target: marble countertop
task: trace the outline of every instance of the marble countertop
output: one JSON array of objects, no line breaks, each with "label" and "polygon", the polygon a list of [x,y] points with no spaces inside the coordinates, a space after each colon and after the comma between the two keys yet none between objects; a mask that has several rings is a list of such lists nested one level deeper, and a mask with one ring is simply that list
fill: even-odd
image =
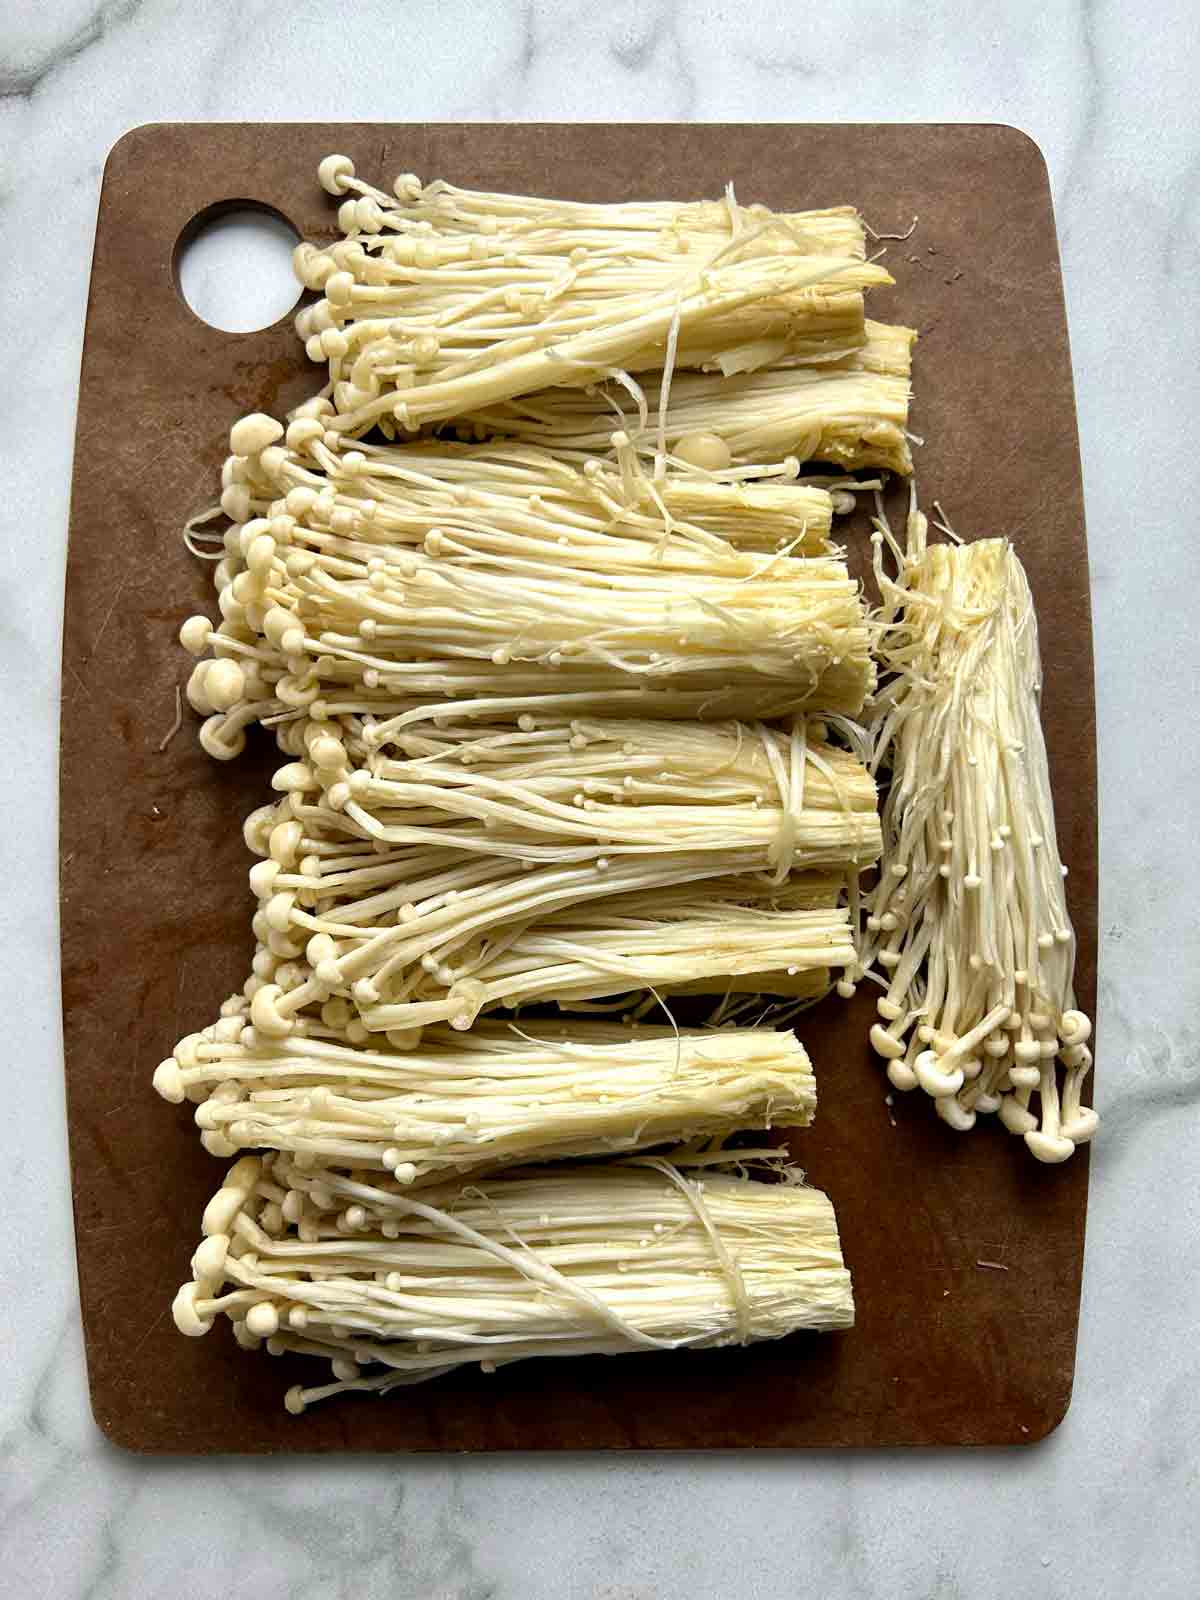
[{"label": "marble countertop", "polygon": [[[413,3],[379,0],[351,7],[253,0],[10,0],[0,17],[0,325],[11,378],[0,444],[0,524],[7,579],[0,589],[0,671],[7,729],[0,804],[16,867],[1,916],[9,1094],[0,1142],[8,1177],[0,1254],[0,1596],[269,1595],[456,1600],[788,1594],[954,1600],[1006,1593],[1183,1599],[1200,1591],[1200,1522],[1195,1515],[1200,1407],[1195,1331],[1200,1318],[1200,941],[1188,905],[1196,888],[1197,718],[1178,614],[1180,597],[1200,593],[1200,548],[1181,518],[1200,393],[1196,276],[1200,263],[1200,16],[1191,0],[986,7],[948,0],[795,8],[781,1],[495,4]],[[99,178],[107,149],[128,127],[154,119],[402,119],[1004,120],[1030,132],[1047,156],[1059,219],[1079,404],[1095,608],[1102,818],[1100,1142],[1095,1151],[1076,1399],[1066,1422],[1043,1446],[1015,1452],[443,1459],[137,1460],[98,1436],[88,1410],[74,1275],[57,1012],[56,783],[61,595],[77,372]]]}]

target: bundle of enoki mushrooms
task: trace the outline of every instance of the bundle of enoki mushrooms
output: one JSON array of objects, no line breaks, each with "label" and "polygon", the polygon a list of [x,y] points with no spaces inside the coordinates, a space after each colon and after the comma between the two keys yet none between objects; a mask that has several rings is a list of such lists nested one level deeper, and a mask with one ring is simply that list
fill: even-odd
[{"label": "bundle of enoki mushrooms", "polygon": [[[823,741],[828,725],[797,719],[791,731],[718,725],[525,717],[522,724],[447,724],[359,742],[338,739],[325,722],[306,724],[307,759],[280,768],[273,781],[286,797],[246,819],[245,840],[262,859],[250,871],[260,945],[248,994],[255,1027],[272,1038],[286,1034],[303,1008],[344,996],[368,1031],[404,1030],[443,1020],[466,1029],[483,1009],[549,999],[562,1003],[756,974],[767,993],[810,994],[855,960],[844,893],[878,857],[881,843],[873,782],[857,758]],[[797,991],[792,982],[801,973],[813,980]]]},{"label": "bundle of enoki mushrooms", "polygon": [[[753,976],[767,993],[813,994],[828,988],[831,968],[849,969],[856,960],[841,875],[792,874],[778,887],[764,874],[729,874],[730,865],[693,852],[647,866],[635,861],[522,870],[505,861],[475,861],[420,850],[388,863],[377,892],[312,911],[289,905],[272,921],[274,907],[294,891],[276,892],[256,919],[256,931],[267,935],[248,986],[254,1029],[269,1037],[286,1037],[306,1007],[344,998],[368,1032],[404,1031],[443,1021],[465,1031],[483,1011],[538,1002],[573,1003],[649,991],[668,995],[705,978],[713,989]],[[801,974],[809,981],[796,991],[790,982]]]},{"label": "bundle of enoki mushrooms", "polygon": [[[876,968],[885,990],[871,1039],[897,1089],[924,1088],[949,1126],[968,1131],[981,1113],[993,1112],[1043,1162],[1062,1162],[1095,1133],[1099,1118],[1081,1099],[1091,1065],[1090,1020],[1077,1008],[1072,988],[1076,941],[1068,914],[1039,705],[1042,678],[1035,611],[1023,567],[1007,539],[932,545],[914,498],[902,550],[882,520],[874,533],[876,575],[883,598],[879,651],[885,675],[872,722],[876,763],[889,763],[892,777],[883,815],[884,851],[878,886],[867,899],[863,965]],[[884,568],[888,545],[900,571],[894,578]]]},{"label": "bundle of enoki mushrooms", "polygon": [[283,1153],[243,1157],[231,1169],[203,1215],[203,1237],[173,1307],[176,1324],[188,1336],[204,1335],[219,1315],[230,1319],[239,1344],[328,1360],[331,1383],[287,1390],[287,1409],[299,1415],[310,1402],[348,1391],[381,1393],[476,1362],[486,1371],[526,1357],[629,1353],[715,1347],[853,1325],[853,1301],[831,1206],[774,1153],[745,1151],[742,1164],[768,1161],[781,1181],[766,1183],[712,1169],[712,1155],[689,1146],[666,1157],[641,1155],[613,1164],[551,1167],[412,1190],[387,1175],[311,1166]]},{"label": "bundle of enoki mushrooms", "polygon": [[806,706],[853,716],[875,680],[860,592],[828,542],[834,505],[830,492],[777,475],[749,484],[737,478],[652,482],[632,450],[623,450],[611,471],[598,462],[580,468],[530,447],[368,446],[342,451],[314,415],[297,418],[286,428],[263,415],[236,424],[222,507],[235,521],[225,533],[214,575],[222,621],[190,618],[180,636],[200,660],[187,686],[192,707],[207,717],[201,741],[216,758],[238,754],[253,721],[275,726],[287,750],[287,724],[303,719],[371,718],[387,728],[449,712],[470,717],[485,701],[515,716],[557,708],[620,712],[659,718],[778,717]]},{"label": "bundle of enoki mushrooms", "polygon": [[[850,208],[779,214],[735,200],[585,205],[397,180],[391,195],[359,181],[346,157],[330,156],[319,179],[341,201],[336,244],[298,247],[297,272],[318,295],[296,324],[325,385],[284,419],[253,413],[232,427],[219,507],[188,524],[189,547],[213,561],[219,619],[190,617],[180,638],[197,661],[186,690],[211,756],[231,759],[259,723],[288,758],[273,776],[274,798],[245,819],[255,946],[250,975],[209,1026],[182,1039],[154,1076],[165,1100],[189,1102],[207,1151],[238,1160],[212,1204],[175,1320],[192,1335],[226,1313],[240,1342],[330,1359],[335,1382],[289,1393],[289,1409],[348,1388],[378,1392],[470,1362],[723,1344],[851,1323],[853,1308],[830,1205],[781,1156],[741,1149],[735,1135],[808,1126],[817,1105],[812,1066],[793,1034],[731,1020],[790,1017],[858,970],[859,878],[883,844],[859,717],[876,684],[867,613],[835,539],[835,522],[884,469],[907,474],[911,332],[866,319],[863,291],[890,282]],[[672,1007],[684,995],[710,1022],[680,1027]]]},{"label": "bundle of enoki mushrooms", "polygon": [[816,1085],[806,1052],[791,1033],[754,1028],[678,1033],[666,1027],[616,1027],[600,1022],[483,1024],[465,1035],[431,1027],[418,1044],[402,1050],[381,1039],[362,1049],[323,1018],[285,1040],[265,1039],[236,1012],[181,1042],[155,1073],[155,1088],[169,1101],[196,1101],[195,1119],[209,1153],[226,1158],[248,1148],[290,1151],[301,1166],[330,1163],[390,1172],[397,1182],[414,1186],[524,1161],[620,1153],[649,1145],[726,1137],[739,1130],[808,1126],[816,1109]]},{"label": "bundle of enoki mushrooms", "polygon": [[866,320],[863,346],[830,363],[801,365],[787,352],[750,369],[731,369],[719,382],[704,373],[681,372],[671,380],[647,378],[640,386],[614,380],[582,389],[559,388],[515,399],[473,414],[457,427],[464,436],[494,434],[568,451],[606,451],[616,429],[648,455],[664,447],[669,465],[721,473],[736,465],[792,460],[831,463],[850,468],[885,469],[906,475],[912,473],[908,412],[913,330]]},{"label": "bundle of enoki mushrooms", "polygon": [[865,343],[863,289],[893,282],[883,267],[866,261],[862,222],[850,209],[783,214],[739,206],[731,193],[723,202],[585,205],[463,190],[402,175],[389,195],[359,180],[348,157],[334,156],[322,163],[321,180],[330,193],[347,196],[337,218],[344,237],[326,250],[304,243],[296,251],[296,272],[321,298],[298,314],[296,326],[311,359],[328,365],[329,392],[337,411],[330,428],[357,436],[376,426],[389,436],[471,413],[521,394],[653,369],[704,368],[737,371],[779,358],[821,363],[849,355]]}]

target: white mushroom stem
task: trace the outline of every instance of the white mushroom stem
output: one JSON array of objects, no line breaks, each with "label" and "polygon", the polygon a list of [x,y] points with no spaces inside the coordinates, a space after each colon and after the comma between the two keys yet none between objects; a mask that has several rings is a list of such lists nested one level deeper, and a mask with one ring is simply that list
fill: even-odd
[{"label": "white mushroom stem", "polygon": [[[285,1035],[303,1009],[338,995],[349,999],[372,1032],[444,1021],[467,1028],[483,1008],[548,998],[564,1003],[651,988],[666,992],[699,979],[847,968],[855,960],[840,875],[794,875],[780,885],[771,873],[747,872],[762,856],[684,852],[660,859],[616,856],[581,864],[523,868],[519,862],[404,846],[385,855],[351,853],[331,858],[332,872],[292,886],[282,873],[268,886],[259,915],[264,941],[281,935],[298,949],[318,934],[332,943],[315,965],[295,962],[296,981],[285,989],[275,980],[256,986],[251,999],[254,1025],[272,1037]],[[314,909],[304,909],[300,894],[315,892]]]},{"label": "white mushroom stem", "polygon": [[[1091,1064],[1089,1020],[1076,1009],[1072,985],[1075,943],[1066,904],[1039,703],[1041,672],[1033,602],[1022,566],[1006,540],[931,546],[914,498],[904,552],[881,520],[874,535],[876,575],[884,603],[875,621],[884,674],[872,727],[876,765],[889,764],[892,782],[883,813],[884,850],[878,887],[868,896],[862,962],[879,968],[887,987],[872,1040],[897,1088],[909,1089],[919,1082],[938,1102],[939,1115],[957,1129],[972,1126],[978,1112],[995,1111],[1041,1161],[1060,1162],[1097,1130],[1096,1114],[1081,1105],[1082,1085]],[[894,578],[884,568],[884,546],[889,544],[901,570]],[[1056,1057],[1066,1069],[1061,1110]],[[1036,1091],[1040,1117],[1028,1108]]]},{"label": "white mushroom stem", "polygon": [[672,260],[701,242],[718,247],[750,227],[769,221],[788,231],[794,247],[820,254],[864,256],[866,227],[854,208],[846,206],[795,213],[773,213],[761,204],[740,205],[728,192],[718,201],[627,200],[616,203],[586,202],[462,189],[440,179],[425,185],[413,173],[399,175],[387,193],[358,178],[350,158],[333,154],[320,165],[318,179],[330,194],[367,200],[338,212],[342,231],[407,233],[454,258],[453,240],[468,241],[476,235],[495,253],[503,254],[508,236],[519,238],[524,246],[547,256],[571,256],[580,232],[622,259]]},{"label": "white mushroom stem", "polygon": [[239,1203],[221,1243],[196,1260],[197,1276],[176,1296],[175,1322],[186,1335],[203,1334],[220,1314],[231,1318],[247,1344],[265,1337],[272,1354],[290,1350],[330,1360],[333,1383],[289,1392],[287,1409],[299,1413],[311,1400],[350,1390],[380,1391],[467,1364],[493,1365],[534,1356],[712,1347],[778,1337],[800,1329],[831,1330],[853,1325],[853,1303],[832,1209],[825,1196],[802,1185],[796,1169],[781,1168],[789,1182],[766,1184],[710,1171],[704,1153],[685,1149],[672,1161],[644,1157],[613,1165],[526,1172],[409,1192],[389,1177],[366,1182],[333,1167],[302,1168],[288,1156],[267,1156],[253,1189],[237,1184]]},{"label": "white mushroom stem", "polygon": [[[857,594],[839,562],[777,562],[763,575],[730,580],[703,574],[641,575],[560,570],[547,563],[480,558],[475,566],[449,564],[438,553],[347,571],[317,561],[300,580],[273,585],[266,597],[274,606],[301,613],[295,655],[321,656],[325,647],[367,650],[386,667],[388,659],[444,655],[505,665],[511,662],[557,667],[567,658],[584,666],[604,666],[630,680],[696,673],[792,679],[810,699],[847,654],[856,654]],[[870,683],[864,658],[859,654],[859,693]]]},{"label": "white mushroom stem", "polygon": [[[528,326],[521,311],[503,323],[499,338],[492,319],[472,317],[470,300],[431,311],[422,290],[391,292],[351,283],[345,301],[322,303],[342,343],[319,338],[308,343],[310,356],[329,359],[329,375],[338,415],[330,426],[354,438],[385,419],[405,432],[484,409],[514,396],[563,383],[588,384],[618,368],[632,371],[662,366],[672,325],[677,319],[684,334],[676,348],[680,365],[705,366],[759,337],[775,340],[840,338],[842,351],[863,340],[862,288],[893,282],[882,268],[850,259],[811,260],[801,257],[689,266],[676,287],[653,289],[654,273],[620,273],[616,296],[572,314],[561,308]],[[343,360],[369,353],[372,372],[381,382],[375,392],[342,382]],[[430,366],[421,363],[419,341],[429,338]],[[482,300],[495,297],[495,284],[484,284]]]}]

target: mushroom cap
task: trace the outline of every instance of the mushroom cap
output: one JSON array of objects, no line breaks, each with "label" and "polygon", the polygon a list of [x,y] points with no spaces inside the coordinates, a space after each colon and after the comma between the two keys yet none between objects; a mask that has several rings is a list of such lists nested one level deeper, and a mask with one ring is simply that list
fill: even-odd
[{"label": "mushroom cap", "polygon": [[1038,1160],[1048,1164],[1059,1164],[1068,1159],[1074,1152],[1075,1146],[1071,1139],[1061,1135],[1052,1135],[1036,1129],[1025,1133],[1024,1138],[1026,1145]]}]

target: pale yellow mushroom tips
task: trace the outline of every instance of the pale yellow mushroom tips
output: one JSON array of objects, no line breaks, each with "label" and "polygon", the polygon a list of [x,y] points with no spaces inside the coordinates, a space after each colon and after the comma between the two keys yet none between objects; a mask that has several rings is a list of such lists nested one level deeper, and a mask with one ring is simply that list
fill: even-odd
[{"label": "pale yellow mushroom tips", "polygon": [[[878,886],[868,898],[862,960],[885,985],[871,1039],[897,1089],[924,1088],[949,1126],[969,1130],[980,1113],[995,1112],[1042,1162],[1064,1161],[1099,1126],[1095,1112],[1081,1103],[1091,1062],[1089,1019],[1076,1008],[1073,986],[1075,939],[1067,909],[1039,700],[1042,682],[1035,611],[1023,566],[1007,539],[987,539],[968,544],[927,544],[927,523],[913,500],[905,551],[881,521],[874,535],[876,573],[884,601],[876,625],[883,679],[871,728],[876,763],[891,766],[891,785],[883,813],[884,850]],[[894,577],[884,569],[889,545],[900,569]]]},{"label": "pale yellow mushroom tips", "polygon": [[854,1324],[854,1305],[831,1204],[776,1152],[743,1151],[742,1168],[766,1165],[786,1181],[765,1183],[711,1168],[711,1156],[687,1146],[668,1156],[642,1156],[600,1165],[525,1169],[497,1178],[450,1181],[414,1192],[389,1174],[347,1172],[276,1152],[235,1166],[205,1213],[205,1235],[173,1307],[176,1325],[186,1336],[203,1336],[219,1316],[230,1320],[240,1345],[327,1361],[330,1382],[288,1390],[285,1407],[298,1416],[312,1402],[350,1391],[381,1393],[472,1363],[489,1372],[512,1361],[540,1357],[712,1348],[781,1337],[797,1330],[841,1330]]}]

